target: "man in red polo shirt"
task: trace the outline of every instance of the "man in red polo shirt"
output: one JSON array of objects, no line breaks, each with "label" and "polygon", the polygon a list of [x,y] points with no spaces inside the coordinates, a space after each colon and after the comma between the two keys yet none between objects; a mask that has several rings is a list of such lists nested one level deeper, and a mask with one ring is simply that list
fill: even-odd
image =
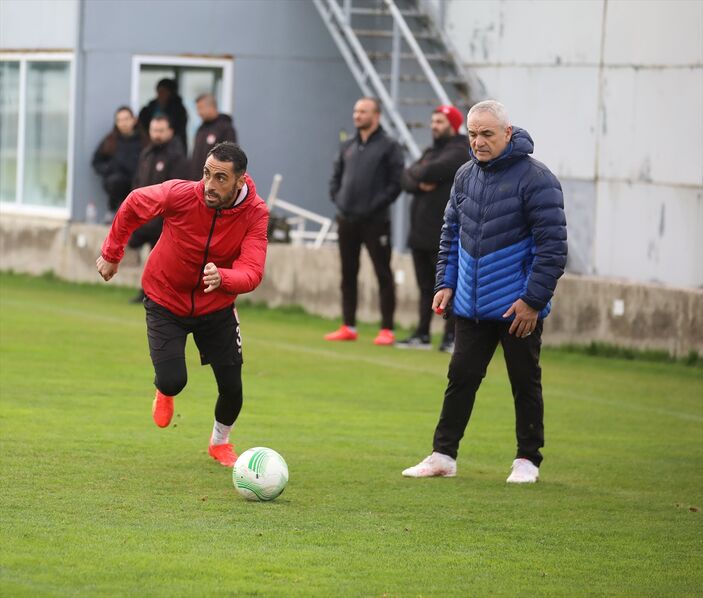
[{"label": "man in red polo shirt", "polygon": [[237,313],[234,305],[237,295],[254,290],[262,280],[267,246],[268,211],[265,202],[257,195],[254,182],[246,173],[247,157],[239,146],[229,142],[217,145],[209,152],[200,181],[171,180],[161,184],[134,190],[126,199],[117,213],[96,264],[99,273],[107,282],[116,274],[128,239],[136,228],[158,215],[163,218],[163,232],[148,260],[142,277],[150,353],[155,372],[156,395],[152,412],[155,423],[161,427],[169,426],[173,413],[173,398],[186,386],[185,342],[188,334],[192,333],[200,354],[202,364],[211,366],[218,385],[215,419],[208,453],[224,466],[232,466],[237,458],[228,437],[242,407],[242,350]]}]

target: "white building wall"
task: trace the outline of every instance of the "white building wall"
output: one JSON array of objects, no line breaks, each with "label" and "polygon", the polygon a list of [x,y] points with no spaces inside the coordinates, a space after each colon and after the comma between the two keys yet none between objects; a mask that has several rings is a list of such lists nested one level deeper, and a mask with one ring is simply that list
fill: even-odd
[{"label": "white building wall", "polygon": [[0,0],[0,50],[74,50],[76,44],[79,0]]},{"label": "white building wall", "polygon": [[692,287],[703,287],[703,34],[703,3],[699,0],[445,0],[445,26],[465,65],[474,71],[485,86],[486,95],[505,102],[514,124],[527,129],[535,140],[535,157],[544,162],[562,179],[569,227],[571,269],[579,272]]}]

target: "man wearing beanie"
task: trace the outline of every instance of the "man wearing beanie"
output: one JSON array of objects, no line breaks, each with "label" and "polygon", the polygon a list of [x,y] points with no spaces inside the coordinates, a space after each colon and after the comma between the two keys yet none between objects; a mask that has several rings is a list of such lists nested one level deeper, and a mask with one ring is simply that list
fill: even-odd
[{"label": "man wearing beanie", "polygon": [[[408,241],[412,254],[417,283],[420,291],[419,320],[414,333],[408,338],[395,344],[397,348],[431,349],[430,329],[439,243],[445,209],[456,171],[469,159],[469,147],[467,138],[459,133],[463,120],[463,114],[454,106],[440,105],[434,111],[431,118],[432,146],[426,149],[420,159],[404,171],[401,182],[404,191],[413,195],[410,210],[410,229]],[[441,351],[452,352],[454,341],[454,317],[448,311],[443,338],[439,347]]]}]

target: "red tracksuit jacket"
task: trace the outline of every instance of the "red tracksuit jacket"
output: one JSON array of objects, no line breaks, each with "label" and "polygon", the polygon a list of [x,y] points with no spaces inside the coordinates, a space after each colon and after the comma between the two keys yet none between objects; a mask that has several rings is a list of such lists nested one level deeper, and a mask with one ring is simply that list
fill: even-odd
[{"label": "red tracksuit jacket", "polygon": [[[118,211],[109,233],[102,246],[102,257],[109,262],[118,263],[123,258],[125,245],[136,228],[156,216],[164,217],[163,231],[146,264],[142,277],[142,285],[147,297],[179,316],[199,316],[231,306],[238,294],[253,291],[263,278],[267,244],[268,210],[266,204],[256,193],[254,181],[246,174],[247,197],[234,208],[218,210],[207,207],[204,201],[204,183],[200,181],[171,180],[161,184],[133,190]],[[205,286],[202,281],[203,268],[210,261],[217,266],[222,279],[221,287],[209,293],[204,293]]]}]

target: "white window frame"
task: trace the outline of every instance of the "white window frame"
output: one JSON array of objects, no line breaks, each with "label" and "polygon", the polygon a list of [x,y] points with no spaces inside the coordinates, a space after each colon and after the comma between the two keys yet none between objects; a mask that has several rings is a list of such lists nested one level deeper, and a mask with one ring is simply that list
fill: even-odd
[{"label": "white window frame", "polygon": [[[0,52],[0,61],[19,62],[19,97],[17,153],[17,176],[16,199],[15,203],[0,202],[0,213],[27,215],[33,215],[66,220],[70,219],[73,201],[73,192],[75,132],[74,120],[75,116],[76,79],[75,56],[70,52]],[[26,204],[24,200],[25,141],[26,129],[27,62],[67,62],[69,66],[69,106],[68,123],[67,174],[66,203],[64,207],[60,207]]]},{"label": "white window frame", "polygon": [[139,77],[142,65],[151,66],[183,66],[206,67],[217,67],[222,68],[222,94],[220,110],[228,114],[233,114],[232,96],[233,82],[233,58],[217,58],[171,55],[133,55],[132,60],[131,91],[130,100],[132,109],[137,116],[141,108],[139,104]]}]

